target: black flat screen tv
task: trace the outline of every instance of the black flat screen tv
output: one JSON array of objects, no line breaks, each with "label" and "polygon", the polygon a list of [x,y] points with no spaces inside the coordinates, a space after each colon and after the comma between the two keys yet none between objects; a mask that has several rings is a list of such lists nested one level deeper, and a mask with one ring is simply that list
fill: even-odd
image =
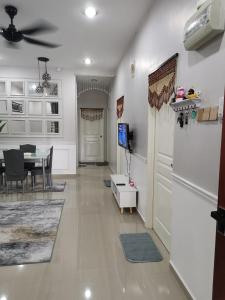
[{"label": "black flat screen tv", "polygon": [[129,141],[129,125],[126,123],[119,123],[118,126],[118,142],[119,146],[120,146],[128,150],[130,150]]}]

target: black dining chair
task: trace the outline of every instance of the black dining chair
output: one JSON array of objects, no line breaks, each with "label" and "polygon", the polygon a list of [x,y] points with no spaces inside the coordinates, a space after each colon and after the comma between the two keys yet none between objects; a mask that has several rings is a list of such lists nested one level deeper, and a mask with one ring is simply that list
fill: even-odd
[{"label": "black dining chair", "polygon": [[[53,146],[50,148],[50,152],[47,158],[47,163],[45,167],[45,173],[47,180],[48,186],[52,187],[52,169],[53,151]],[[36,176],[41,175],[43,175],[43,167],[36,167],[31,170],[32,183],[32,187],[34,191],[35,180]]]},{"label": "black dining chair", "polygon": [[[36,153],[36,145],[28,144],[23,144],[25,145],[20,145],[20,150],[24,153]],[[24,167],[26,170],[30,171],[35,167],[35,163],[31,162],[25,162]]]},{"label": "black dining chair", "polygon": [[27,180],[28,171],[24,169],[24,155],[22,151],[20,150],[10,149],[12,150],[3,151],[5,166],[5,179],[7,191],[8,194],[9,181],[12,185],[12,182],[16,182],[16,184],[20,181],[21,181],[23,188],[23,194],[24,192],[24,182],[26,178]]},{"label": "black dining chair", "polygon": [[0,163],[0,185],[3,186],[4,184],[4,179],[5,167],[2,166],[2,163]]}]

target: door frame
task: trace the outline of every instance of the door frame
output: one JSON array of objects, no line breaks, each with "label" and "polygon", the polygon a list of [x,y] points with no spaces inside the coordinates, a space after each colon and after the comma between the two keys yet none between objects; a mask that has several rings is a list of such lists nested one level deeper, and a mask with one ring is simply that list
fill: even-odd
[{"label": "door frame", "polygon": [[[79,110],[78,127],[78,165],[81,161],[81,114],[82,106]],[[89,108],[92,109],[102,109],[103,113],[103,139],[102,137],[103,143],[103,163],[106,160],[105,145],[106,140],[105,123],[106,120],[105,119],[106,114],[105,113],[105,109],[103,108]]]},{"label": "door frame", "polygon": [[[154,207],[155,185],[155,181],[154,177],[155,173],[155,150],[156,128],[156,115],[157,111],[155,107],[151,108],[149,105],[148,110],[148,140],[147,161],[147,176],[148,180],[147,195],[147,214],[146,219],[145,226],[150,229],[153,229],[154,225]],[[174,132],[175,130],[175,125],[174,127]],[[174,157],[173,155],[173,159],[174,161]],[[173,181],[172,184],[173,186]]]},{"label": "door frame", "polygon": [[[217,227],[216,236],[215,249],[214,272],[213,287],[213,291],[212,300],[220,300],[224,299],[225,290],[224,286],[225,266],[225,259],[221,261],[221,257],[225,258],[225,237],[219,230],[220,230],[221,223],[219,221],[220,218],[215,217],[215,213],[220,215],[219,210],[220,208],[225,210],[225,187],[224,183],[225,175],[225,108],[223,113],[222,130],[221,145],[220,168],[219,184],[218,201],[218,208],[217,212],[212,212],[212,217],[217,220]],[[222,225],[221,230],[224,231],[224,225]],[[224,213],[222,220],[224,223]],[[224,95],[224,102],[225,100],[225,93]]]},{"label": "door frame", "polygon": [[148,180],[147,199],[148,199],[147,204],[147,211],[145,227],[152,229],[153,228],[154,206],[154,183],[155,161],[155,145],[156,123],[156,109],[149,106],[148,109],[148,140],[147,161],[147,176]]}]

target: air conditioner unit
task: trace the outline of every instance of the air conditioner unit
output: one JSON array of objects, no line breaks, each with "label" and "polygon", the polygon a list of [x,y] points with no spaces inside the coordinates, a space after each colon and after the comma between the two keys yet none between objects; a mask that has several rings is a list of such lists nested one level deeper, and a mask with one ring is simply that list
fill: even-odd
[{"label": "air conditioner unit", "polygon": [[199,48],[216,36],[221,33],[225,31],[225,11],[224,4],[225,0],[208,0],[201,5],[199,9],[187,22],[185,26],[184,39],[184,45],[187,50],[195,50]]}]

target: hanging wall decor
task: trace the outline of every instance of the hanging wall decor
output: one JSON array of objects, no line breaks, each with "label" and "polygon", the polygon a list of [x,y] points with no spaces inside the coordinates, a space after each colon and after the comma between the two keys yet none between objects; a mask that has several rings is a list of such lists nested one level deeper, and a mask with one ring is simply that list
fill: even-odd
[{"label": "hanging wall decor", "polygon": [[119,120],[121,117],[122,117],[124,109],[124,96],[120,98],[117,100],[117,116]]},{"label": "hanging wall decor", "polygon": [[167,104],[174,91],[176,77],[176,73],[177,61],[178,54],[175,54],[169,59],[165,62],[155,71],[151,74],[149,76],[149,103],[151,107],[156,107],[158,111],[162,107],[163,103]]},{"label": "hanging wall decor", "polygon": [[89,109],[81,108],[81,115],[82,119],[90,121],[92,121],[92,122],[97,120],[101,120],[103,117],[103,109]]}]

